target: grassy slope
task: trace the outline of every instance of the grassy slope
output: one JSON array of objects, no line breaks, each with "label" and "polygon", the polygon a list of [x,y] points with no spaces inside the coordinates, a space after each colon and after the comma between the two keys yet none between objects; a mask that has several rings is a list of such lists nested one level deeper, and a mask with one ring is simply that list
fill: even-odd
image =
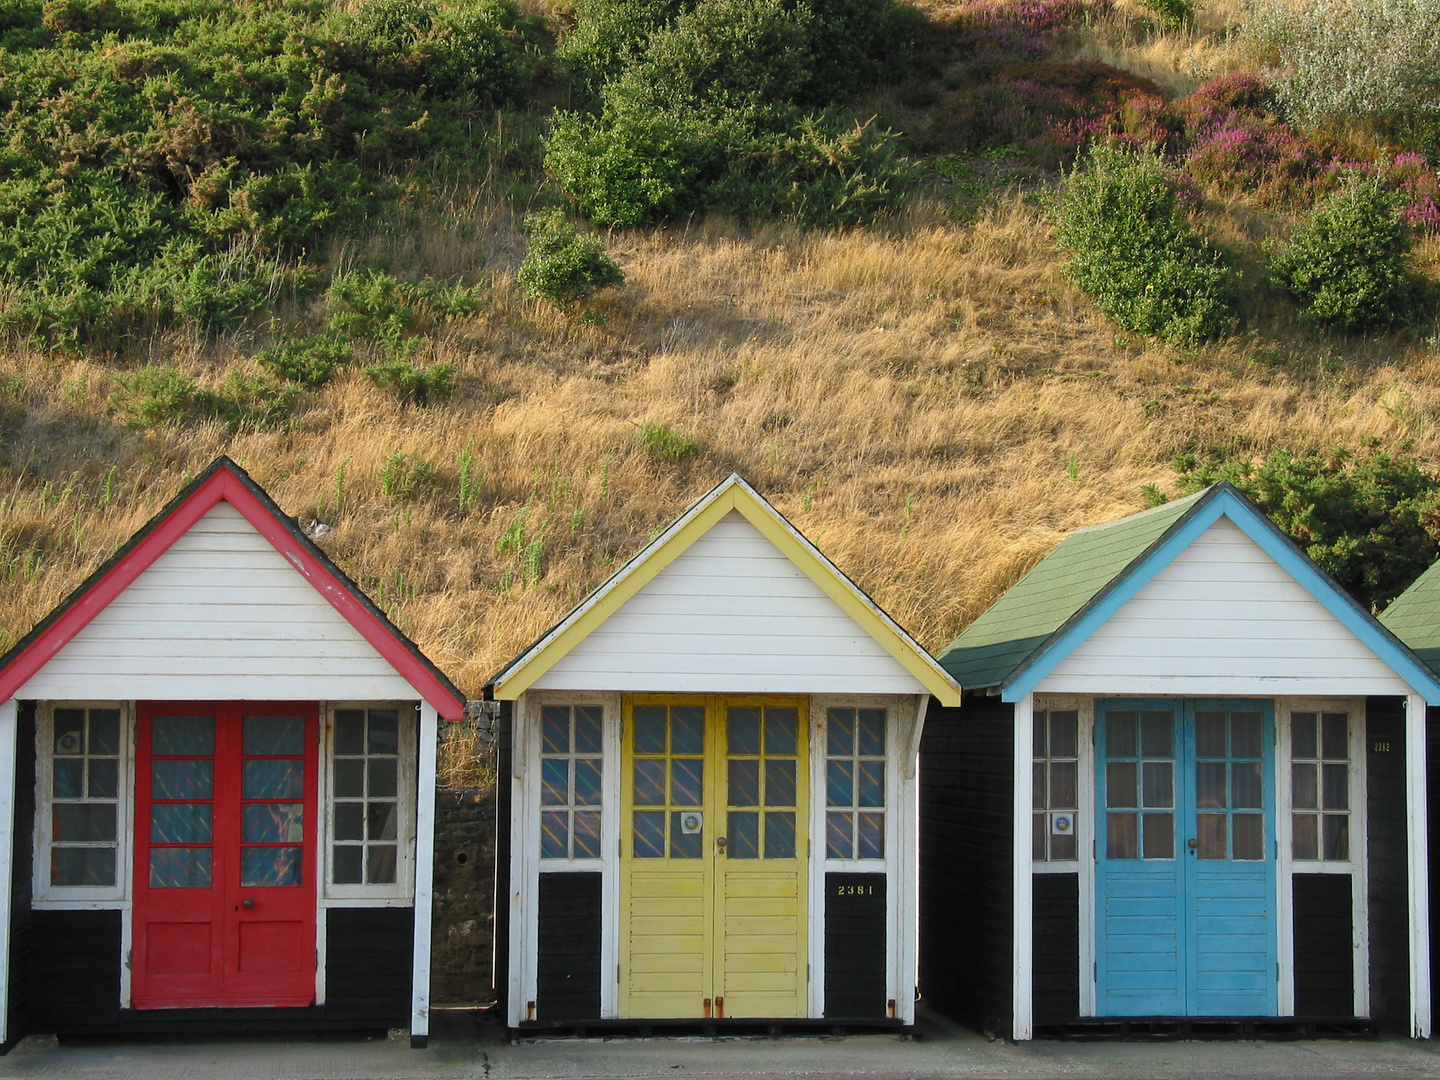
[{"label": "grassy slope", "polygon": [[[119,426],[108,403],[117,369],[104,363],[13,353],[0,358],[0,628],[10,644],[215,454],[231,453],[293,514],[338,527],[325,546],[468,693],[705,489],[738,470],[928,647],[939,648],[1070,529],[1141,508],[1141,484],[1168,484],[1170,455],[1198,445],[1256,449],[1413,438],[1423,459],[1440,460],[1440,361],[1431,345],[1309,337],[1285,310],[1249,312],[1249,333],[1193,353],[1124,339],[1066,285],[1044,219],[1026,195],[1003,196],[970,225],[946,212],[944,190],[922,197],[900,218],[862,232],[813,234],[712,221],[609,238],[630,283],[597,305],[604,325],[575,323],[519,296],[512,282],[523,248],[515,217],[524,207],[482,179],[422,182],[364,243],[401,273],[491,279],[491,299],[481,314],[448,325],[433,343],[433,357],[460,365],[456,395],[431,409],[401,407],[353,373],[312,396],[289,431],[231,433],[217,425],[135,432]],[[1067,46],[1184,86],[1207,40],[1142,41],[1113,24]],[[152,351],[199,374],[244,362],[263,338],[243,335],[216,341],[169,338]],[[394,451],[421,455],[440,470],[435,487],[407,501],[384,495],[379,472]],[[662,423],[695,438],[700,452],[678,463],[654,460],[639,437],[643,425]],[[1242,205],[1219,209],[1215,228],[1250,243],[1265,225]],[[483,494],[461,513],[457,461],[468,448],[484,473]]]}]

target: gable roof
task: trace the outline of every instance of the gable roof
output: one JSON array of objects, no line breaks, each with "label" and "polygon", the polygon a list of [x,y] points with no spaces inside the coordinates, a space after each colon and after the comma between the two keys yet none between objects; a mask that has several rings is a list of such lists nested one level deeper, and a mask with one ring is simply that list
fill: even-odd
[{"label": "gable roof", "polygon": [[729,513],[738,512],[911,674],[921,686],[945,705],[959,705],[961,693],[958,683],[885,612],[800,533],[739,475],[733,474],[693,504],[663,532],[495,676],[486,687],[487,696],[512,701],[530,687],[636,593]]},{"label": "gable roof", "polygon": [[940,653],[940,664],[969,689],[996,688],[1007,702],[1022,698],[1222,515],[1232,521],[1411,687],[1432,703],[1440,703],[1440,683],[1409,649],[1362,608],[1234,486],[1224,481],[1196,494],[1110,523],[1076,530]]},{"label": "gable roof", "polygon": [[223,500],[237,510],[332,607],[446,720],[459,720],[464,714],[466,698],[420,650],[298,526],[242,468],[227,456],[219,457],[132,536],[133,537],[0,659],[0,701],[7,700],[212,508]]},{"label": "gable roof", "polygon": [[1379,621],[1408,647],[1433,671],[1440,675],[1440,560],[1433,564],[1379,616]]}]

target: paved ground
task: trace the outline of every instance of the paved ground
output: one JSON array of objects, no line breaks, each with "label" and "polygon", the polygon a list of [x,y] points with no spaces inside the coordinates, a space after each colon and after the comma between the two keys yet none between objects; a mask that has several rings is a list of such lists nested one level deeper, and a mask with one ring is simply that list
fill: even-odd
[{"label": "paved ground", "polygon": [[0,1061],[0,1077],[95,1080],[489,1080],[674,1077],[695,1080],[720,1077],[840,1077],[861,1080],[1004,1080],[1024,1078],[1267,1078],[1318,1080],[1382,1077],[1440,1077],[1440,1047],[1403,1040],[1137,1044],[1037,1042],[1022,1046],[995,1043],[934,1016],[922,1016],[918,1042],[882,1035],[768,1039],[549,1040],[510,1045],[499,1028],[463,1013],[440,1016],[428,1050],[412,1051],[406,1042],[359,1038],[135,1041],[56,1046],[30,1039]]}]

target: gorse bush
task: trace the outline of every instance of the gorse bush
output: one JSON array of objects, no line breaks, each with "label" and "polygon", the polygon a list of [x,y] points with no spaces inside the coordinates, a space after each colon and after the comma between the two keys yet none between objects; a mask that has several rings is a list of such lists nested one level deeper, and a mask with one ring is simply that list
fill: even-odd
[{"label": "gorse bush", "polygon": [[362,373],[375,387],[388,391],[403,401],[423,406],[429,404],[433,399],[447,396],[451,393],[457,368],[453,363],[434,363],[420,367],[404,359],[365,366]]},{"label": "gorse bush", "polygon": [[1347,331],[1378,329],[1406,321],[1413,313],[1420,286],[1406,266],[1411,244],[1409,227],[1400,218],[1401,196],[1386,190],[1379,175],[1356,173],[1350,175],[1343,188],[1316,207],[1294,230],[1287,245],[1273,259],[1269,270],[1274,281],[1295,298],[1303,313],[1321,325]]},{"label": "gorse bush", "polygon": [[526,217],[522,227],[531,237],[526,257],[517,275],[518,282],[532,296],[545,299],[558,306],[565,306],[588,299],[601,289],[623,283],[624,275],[620,267],[605,255],[603,245],[597,237],[581,235],[559,210],[551,210]]},{"label": "gorse bush", "polygon": [[1235,272],[1224,265],[1218,252],[1189,224],[1178,202],[1176,186],[1158,156],[1101,144],[1068,175],[1053,208],[1058,241],[1072,253],[1064,271],[1108,317],[1127,329],[1171,341],[1193,341],[1221,335],[1234,324]]},{"label": "gorse bush", "polygon": [[288,418],[299,389],[262,374],[232,370],[217,387],[207,388],[172,365],[148,365],[119,378],[119,388],[111,397],[112,407],[128,427],[149,428],[186,421],[219,419],[231,427],[267,427],[282,423]]},{"label": "gorse bush", "polygon": [[382,493],[387,497],[401,501],[412,500],[434,488],[438,480],[438,473],[434,466],[421,455],[396,452],[388,457],[382,467],[380,478]]},{"label": "gorse bush", "polygon": [[1143,6],[1152,12],[1163,26],[1170,28],[1177,28],[1194,21],[1195,7],[1193,0],[1142,0]]},{"label": "gorse bush", "polygon": [[340,370],[352,363],[355,358],[354,346],[347,341],[327,334],[288,339],[278,344],[263,349],[256,357],[257,362],[271,374],[308,388],[315,388],[330,382]]}]

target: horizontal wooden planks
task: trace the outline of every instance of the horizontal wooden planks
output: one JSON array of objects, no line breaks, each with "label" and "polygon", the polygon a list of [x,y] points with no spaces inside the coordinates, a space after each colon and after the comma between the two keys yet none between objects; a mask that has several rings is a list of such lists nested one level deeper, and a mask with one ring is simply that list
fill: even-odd
[{"label": "horizontal wooden planks", "polygon": [[622,988],[626,1011],[631,1018],[694,1018],[702,1015],[702,1001],[706,996],[709,905],[705,867],[697,861],[695,868],[647,870],[632,866],[629,875],[629,908],[623,932],[628,936],[627,986]]},{"label": "horizontal wooden planks", "polygon": [[791,860],[756,864],[737,860],[720,863],[722,912],[721,966],[725,1017],[796,1017],[805,1015],[803,985],[806,946],[799,866]]},{"label": "horizontal wooden planks", "polygon": [[887,1017],[886,974],[887,952],[887,879],[884,873],[826,873],[825,878],[825,916],[824,939],[825,975],[824,1014],[827,1019],[874,1019]]},{"label": "horizontal wooden planks", "polygon": [[1295,874],[1293,878],[1294,988],[1295,1014],[1302,1017],[1345,1018],[1354,1017],[1354,934],[1352,880],[1349,874]]},{"label": "horizontal wooden planks", "polygon": [[598,1019],[601,1011],[602,874],[553,872],[539,875],[538,893],[536,1019],[542,1022],[572,1022]]}]

